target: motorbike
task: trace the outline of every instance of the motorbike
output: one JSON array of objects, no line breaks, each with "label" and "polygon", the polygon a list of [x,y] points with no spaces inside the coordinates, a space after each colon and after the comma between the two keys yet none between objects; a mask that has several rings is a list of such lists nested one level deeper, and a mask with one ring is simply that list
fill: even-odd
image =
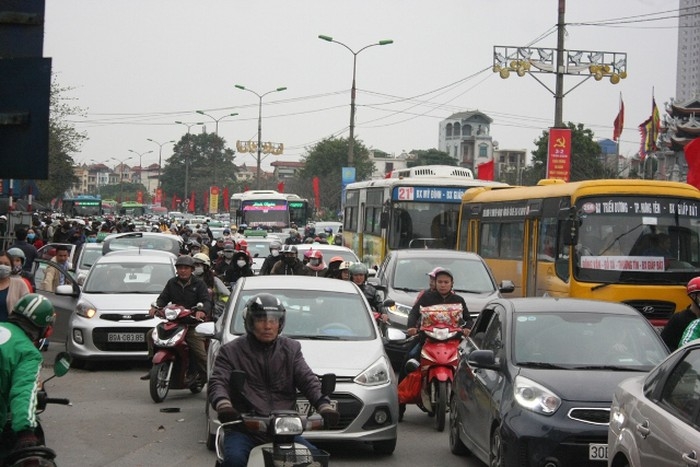
[{"label": "motorbike", "polygon": [[414,380],[420,379],[420,392],[411,400],[401,400],[401,386],[400,389],[400,403],[415,403],[424,411],[434,417],[436,431],[444,431],[447,409],[449,405],[449,399],[459,358],[458,349],[464,332],[458,323],[458,319],[444,319],[445,312],[427,312],[421,321],[419,333],[425,340],[421,350],[420,361],[415,360],[407,362],[407,376],[402,383],[409,384]]},{"label": "motorbike", "polygon": [[68,372],[72,359],[67,352],[62,352],[56,355],[54,366],[54,374],[42,382],[41,387],[37,393],[37,404],[36,408],[37,420],[37,426],[35,430],[35,434],[39,441],[40,445],[15,450],[10,453],[4,460],[0,460],[0,466],[5,467],[27,467],[31,466],[44,467],[56,467],[54,460],[57,457],[55,451],[45,445],[45,434],[38,418],[38,415],[44,412],[48,404],[71,405],[70,400],[65,398],[52,398],[48,397],[45,387],[47,382],[55,377],[62,377]]},{"label": "motorbike", "polygon": [[202,304],[198,304],[194,308],[190,309],[177,305],[170,304],[162,308],[157,308],[155,316],[165,319],[157,325],[151,333],[154,353],[152,360],[152,367],[150,371],[149,388],[152,400],[157,403],[163,402],[167,396],[170,389],[188,389],[194,394],[201,392],[206,382],[206,375],[200,372],[190,357],[190,353],[186,338],[188,332],[193,332],[192,326],[201,323],[201,319],[196,318],[195,313],[202,309]]},{"label": "motorbike", "polygon": [[[285,410],[276,410],[265,416],[250,414],[242,414],[240,420],[219,424],[216,435],[216,467],[222,467],[224,460],[224,439],[226,430],[237,424],[244,424],[248,430],[264,432],[271,436],[272,442],[254,447],[250,453],[247,464],[248,467],[303,466],[328,466],[329,454],[322,450],[311,450],[305,445],[294,442],[295,436],[301,435],[304,431],[325,429],[323,417],[316,413],[308,416],[300,415],[297,411]],[[321,377],[322,391],[323,395],[329,395],[335,390],[336,378],[334,374],[326,374]],[[237,370],[233,374],[233,384],[234,390],[241,391],[245,379],[245,373]]]}]

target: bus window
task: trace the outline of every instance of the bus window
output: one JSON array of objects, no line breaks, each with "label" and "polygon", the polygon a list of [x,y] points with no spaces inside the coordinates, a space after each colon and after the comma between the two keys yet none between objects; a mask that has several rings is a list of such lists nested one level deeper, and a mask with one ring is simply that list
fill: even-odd
[{"label": "bus window", "polygon": [[503,223],[501,229],[501,237],[500,242],[501,248],[499,257],[513,259],[522,259],[523,255],[523,222],[515,222],[513,223]]},{"label": "bus window", "polygon": [[557,236],[556,232],[557,228],[557,219],[553,218],[544,218],[540,226],[538,253],[538,259],[544,261],[553,262],[557,256],[556,249],[556,242]]},{"label": "bus window", "polygon": [[410,240],[413,236],[412,227],[413,223],[409,212],[403,209],[395,209],[390,230],[391,234],[389,237],[389,245],[391,249],[399,249],[408,248]]},{"label": "bus window", "polygon": [[480,243],[478,253],[485,258],[498,258],[499,254],[499,250],[500,224],[496,223],[483,223],[482,225],[480,237]]}]

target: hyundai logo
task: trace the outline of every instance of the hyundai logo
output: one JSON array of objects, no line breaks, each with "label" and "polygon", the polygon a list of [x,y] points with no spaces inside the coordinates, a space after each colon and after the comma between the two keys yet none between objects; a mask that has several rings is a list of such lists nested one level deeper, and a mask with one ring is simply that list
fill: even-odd
[{"label": "hyundai logo", "polygon": [[[132,315],[123,315],[122,318],[125,319],[132,319]],[[653,307],[652,310],[653,312]]]},{"label": "hyundai logo", "polygon": [[654,313],[655,309],[654,306],[650,305],[647,305],[643,307],[641,311],[645,314],[649,314]]}]

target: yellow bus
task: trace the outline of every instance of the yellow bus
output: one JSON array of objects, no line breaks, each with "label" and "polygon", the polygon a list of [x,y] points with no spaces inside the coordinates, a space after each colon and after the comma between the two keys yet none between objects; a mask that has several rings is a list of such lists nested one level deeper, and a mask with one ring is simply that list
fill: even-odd
[{"label": "yellow bus", "polygon": [[475,180],[470,169],[458,167],[433,165],[393,171],[389,178],[350,183],[345,190],[343,215],[343,244],[353,249],[366,265],[378,266],[390,250],[409,248],[438,248],[455,249],[459,205],[466,189],[479,186],[504,187],[509,185],[501,183]]},{"label": "yellow bus", "polygon": [[546,296],[587,298],[626,303],[640,311],[656,326],[662,326],[671,314],[685,308],[689,303],[685,286],[690,279],[700,274],[700,190],[684,183],[650,180],[595,180],[567,183],[556,180],[542,180],[537,186],[512,188],[498,191],[481,188],[466,191],[462,201],[457,249],[475,252],[481,255],[493,271],[498,282],[508,278],[515,283],[515,296]]}]

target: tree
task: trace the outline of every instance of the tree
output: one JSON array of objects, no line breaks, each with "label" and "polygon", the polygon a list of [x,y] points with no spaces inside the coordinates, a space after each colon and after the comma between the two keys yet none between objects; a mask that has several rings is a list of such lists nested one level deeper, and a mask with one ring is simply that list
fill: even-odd
[{"label": "tree", "polygon": [[[575,124],[569,121],[566,126],[572,131],[570,180],[575,181],[606,178],[615,178],[616,174],[607,169],[600,160],[601,148],[594,140],[594,134],[592,130],[584,128],[583,124]],[[523,174],[523,183],[527,185],[534,185],[540,180],[545,178],[548,153],[549,135],[548,131],[544,130],[540,138],[534,141],[537,149],[532,152],[533,158],[531,164],[526,167]]]},{"label": "tree", "polygon": [[[348,139],[332,137],[321,141],[311,148],[307,148],[307,153],[302,159],[304,165],[299,174],[299,188],[307,187],[302,191],[296,193],[311,200],[315,197],[312,188],[312,181],[314,177],[319,177],[319,191],[322,205],[332,212],[340,209],[342,185],[342,177],[341,173],[342,167],[348,167]],[[360,140],[355,139],[354,154],[354,166],[356,170],[356,181],[369,179],[374,171],[374,164],[369,157],[369,151]],[[322,207],[316,206],[317,211]]]},{"label": "tree", "polygon": [[429,165],[439,165],[458,166],[457,161],[453,158],[449,156],[447,152],[441,151],[433,148],[426,150],[413,150],[409,153],[416,158],[407,162],[407,167],[411,167]]},{"label": "tree", "polygon": [[68,118],[78,115],[84,115],[84,110],[71,103],[69,98],[64,95],[73,88],[67,87],[61,87],[54,78],[51,83],[49,125],[49,179],[36,181],[40,192],[40,199],[46,201],[56,198],[60,198],[77,180],[72,169],[74,162],[71,154],[78,152],[82,144],[87,138],[85,134],[76,130],[73,124],[68,122]]}]

